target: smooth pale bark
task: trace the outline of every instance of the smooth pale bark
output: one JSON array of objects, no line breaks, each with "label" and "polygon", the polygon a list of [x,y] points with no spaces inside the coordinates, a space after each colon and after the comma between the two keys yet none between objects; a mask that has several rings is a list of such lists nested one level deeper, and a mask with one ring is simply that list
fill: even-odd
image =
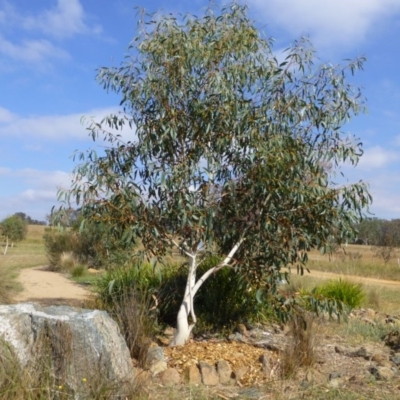
[{"label": "smooth pale bark", "polygon": [[4,249],[3,247],[3,255],[6,255],[7,253],[8,248],[9,244],[8,237],[6,237],[6,245]]},{"label": "smooth pale bark", "polygon": [[[185,252],[189,257],[189,268],[187,282],[183,299],[177,317],[177,325],[175,330],[175,334],[170,346],[177,346],[184,345],[190,337],[190,334],[197,321],[194,309],[194,297],[197,292],[205,281],[214,273],[225,266],[229,265],[234,255],[245,239],[241,239],[232,249],[226,258],[221,263],[205,272],[196,283],[196,273],[197,265],[196,254],[191,254],[186,251]],[[189,315],[192,319],[192,323],[189,325]]]}]

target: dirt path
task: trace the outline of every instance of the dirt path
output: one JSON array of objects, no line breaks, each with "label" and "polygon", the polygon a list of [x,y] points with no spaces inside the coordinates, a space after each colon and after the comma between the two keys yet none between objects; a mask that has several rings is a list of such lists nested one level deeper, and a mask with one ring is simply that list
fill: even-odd
[{"label": "dirt path", "polygon": [[18,280],[24,289],[14,298],[15,302],[34,302],[43,305],[68,305],[81,307],[88,300],[90,293],[87,289],[71,281],[61,274],[55,272],[49,271],[44,267],[36,267],[21,270]]}]

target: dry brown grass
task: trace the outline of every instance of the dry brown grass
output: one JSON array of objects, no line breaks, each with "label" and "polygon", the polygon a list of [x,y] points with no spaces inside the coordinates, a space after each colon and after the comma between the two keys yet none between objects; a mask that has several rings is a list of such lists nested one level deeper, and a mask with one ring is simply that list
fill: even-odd
[{"label": "dry brown grass", "polygon": [[294,378],[301,367],[310,367],[314,365],[316,358],[316,343],[318,330],[317,329],[317,324],[314,323],[314,317],[312,313],[306,312],[300,312],[293,315],[289,323],[289,328],[290,326],[288,341],[284,351],[280,355],[281,360],[280,367],[280,371],[282,378]]},{"label": "dry brown grass", "polygon": [[400,256],[400,250],[397,250],[396,254],[386,265],[381,258],[377,257],[372,246],[354,245],[349,245],[340,249],[332,255],[323,255],[317,251],[310,251],[308,267],[311,269],[336,273],[338,274],[353,275],[383,279],[396,280],[400,280],[400,267],[397,260]]},{"label": "dry brown grass", "polygon": [[[43,330],[36,340],[34,347],[36,356],[22,368],[13,348],[0,337],[0,398],[4,400],[30,400],[71,399],[75,398],[105,400],[116,398],[134,398],[141,393],[141,388],[129,376],[123,383],[109,378],[109,372],[99,365],[88,364],[84,378],[71,375],[70,360],[72,345],[70,332],[61,325],[55,331],[47,332]],[[74,390],[68,382],[75,382]],[[86,357],[83,353],[80,357]]]}]

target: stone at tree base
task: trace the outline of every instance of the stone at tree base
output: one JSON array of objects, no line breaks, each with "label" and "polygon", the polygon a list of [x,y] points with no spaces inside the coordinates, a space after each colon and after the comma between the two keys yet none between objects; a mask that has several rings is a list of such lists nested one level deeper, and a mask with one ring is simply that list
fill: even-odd
[{"label": "stone at tree base", "polygon": [[233,371],[234,376],[237,382],[241,382],[239,381],[245,376],[248,371],[248,367],[244,366],[238,368]]},{"label": "stone at tree base", "polygon": [[167,364],[165,359],[164,350],[156,344],[153,344],[148,348],[145,360],[145,369],[148,369],[154,376],[166,370],[167,368]]},{"label": "stone at tree base", "polygon": [[163,349],[160,346],[153,344],[148,348],[146,356],[144,367],[148,369],[154,364],[161,361],[165,361],[165,357]]},{"label": "stone at tree base", "polygon": [[132,364],[129,351],[116,323],[104,311],[79,309],[66,306],[41,307],[37,305],[26,303],[12,305],[0,306],[0,337],[11,346],[22,368],[28,368],[47,355],[42,353],[44,349],[49,352],[48,356],[56,379],[60,375],[65,383],[76,393],[82,391],[82,382],[102,378],[102,383],[111,382],[118,385],[123,392],[124,385],[132,382],[134,377]]},{"label": "stone at tree base", "polygon": [[202,379],[200,371],[197,365],[191,365],[187,367],[186,368],[184,372],[185,378],[188,384],[197,385],[202,383]]},{"label": "stone at tree base", "polygon": [[177,385],[181,383],[181,378],[179,373],[176,369],[172,368],[168,368],[160,374],[160,379],[163,385],[166,386],[170,386]]},{"label": "stone at tree base", "polygon": [[219,360],[217,364],[217,371],[219,376],[219,380],[221,384],[226,384],[230,383],[232,372],[232,370],[229,364],[226,360]]},{"label": "stone at tree base", "polygon": [[199,364],[203,384],[207,386],[216,386],[219,382],[219,377],[217,372],[215,368],[207,363],[205,362],[200,361]]}]

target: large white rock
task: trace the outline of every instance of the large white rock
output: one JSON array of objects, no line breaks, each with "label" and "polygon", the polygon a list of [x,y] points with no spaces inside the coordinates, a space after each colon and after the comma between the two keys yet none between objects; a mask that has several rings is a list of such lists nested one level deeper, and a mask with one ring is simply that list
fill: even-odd
[{"label": "large white rock", "polygon": [[[132,382],[134,375],[129,351],[116,323],[105,311],[79,309],[66,306],[53,306],[43,308],[37,305],[27,303],[0,306],[0,337],[12,347],[22,367],[32,366],[41,357],[49,357],[54,376],[62,378],[67,385],[76,392],[81,391],[82,382],[86,382],[92,376],[102,376],[103,381],[116,382],[119,388],[123,388],[125,383]],[[45,349],[49,354],[41,354]]]}]

